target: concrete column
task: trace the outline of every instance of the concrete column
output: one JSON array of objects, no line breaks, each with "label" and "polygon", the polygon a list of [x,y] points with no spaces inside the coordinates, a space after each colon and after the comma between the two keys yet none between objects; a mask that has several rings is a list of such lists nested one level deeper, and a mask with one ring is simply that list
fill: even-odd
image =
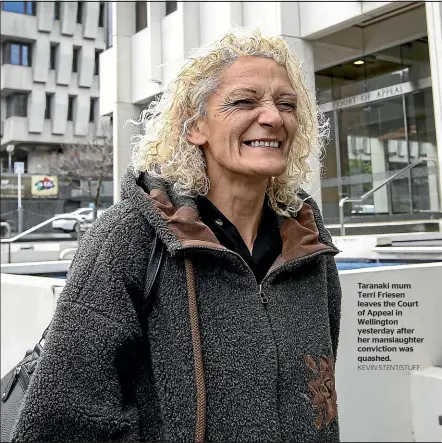
[{"label": "concrete column", "polygon": [[52,134],[57,134],[64,135],[66,132],[67,119],[68,109],[68,87],[59,86],[56,91],[55,95],[53,98],[53,104],[52,127]]},{"label": "concrete column", "polygon": [[162,31],[161,27],[162,19],[165,15],[165,2],[148,2],[147,4],[147,31],[149,35],[150,72],[149,80],[152,81],[162,82],[162,70],[161,66],[162,60]]},{"label": "concrete column", "polygon": [[48,75],[50,58],[50,34],[44,33],[40,33],[40,34],[34,46],[35,52],[33,59],[33,78],[34,82],[41,82],[46,83],[48,79]]},{"label": "concrete column", "polygon": [[429,48],[431,71],[433,100],[436,136],[437,146],[437,154],[439,170],[439,211],[442,207],[442,118],[442,4],[439,2],[425,2],[426,11]]},{"label": "concrete column", "polygon": [[[436,172],[432,172],[435,166],[433,162],[428,162],[427,165],[430,171],[428,175],[429,197],[430,211],[435,212],[440,211],[438,195],[438,178]],[[437,147],[431,143],[423,142],[425,143],[421,143],[422,152],[424,153],[426,157],[436,159],[437,157]],[[424,164],[421,165],[424,166]]]},{"label": "concrete column", "polygon": [[[371,159],[371,166],[373,177],[373,187],[379,185],[386,177],[386,167],[385,152],[383,143],[376,138],[369,138]],[[387,187],[385,186],[373,194],[374,203],[376,212],[389,212],[388,207],[388,196]]]},{"label": "concrete column", "polygon": [[45,103],[46,99],[45,88],[43,84],[35,84],[31,93],[31,99],[28,108],[29,113],[28,117],[28,129],[30,133],[42,133],[44,125]]},{"label": "concrete column", "polygon": [[53,21],[54,7],[54,2],[50,1],[48,2],[37,2],[37,9],[36,13],[37,17],[37,27],[38,31],[43,32],[51,32],[52,28]]},{"label": "concrete column", "polygon": [[181,2],[178,2],[177,8],[177,12],[179,16],[180,26],[182,30],[183,58],[187,58],[192,50],[199,47],[200,43],[199,26],[199,20],[200,16],[199,11],[199,2],[192,2],[185,1]]},{"label": "concrete column", "polygon": [[74,35],[76,26],[77,8],[77,1],[62,1],[61,4],[61,34],[66,35],[70,35],[70,36]]},{"label": "concrete column", "polygon": [[135,31],[135,2],[122,2],[114,1],[112,4],[112,18],[113,40],[115,71],[115,100],[113,108],[113,187],[114,203],[118,202],[121,198],[120,192],[121,178],[129,163],[131,158],[131,149],[130,138],[134,131],[134,128],[124,124],[130,119],[136,119],[138,115],[138,108],[132,104],[132,89],[131,85],[132,73],[132,43],[131,38]]},{"label": "concrete column", "polygon": [[83,37],[86,38],[95,39],[97,36],[98,25],[99,13],[100,2],[94,1],[88,1],[83,4],[85,9],[84,14],[83,33]]},{"label": "concrete column", "polygon": [[87,90],[79,90],[76,100],[76,107],[74,117],[74,136],[88,136],[89,122],[90,96]]},{"label": "concrete column", "polygon": [[[316,102],[315,87],[315,78],[313,54],[313,47],[311,43],[300,38],[296,37],[289,37],[284,35],[282,36],[302,61],[302,69],[307,88],[310,92],[310,98],[313,104]],[[312,156],[309,160],[311,167],[313,171],[310,178],[310,183],[304,184],[304,189],[311,194],[322,211],[321,180],[321,176],[320,163],[317,157]]]},{"label": "concrete column", "polygon": [[57,85],[69,85],[71,79],[72,71],[73,47],[72,40],[68,39],[63,39],[60,43],[58,47],[57,68]]},{"label": "concrete column", "polygon": [[93,82],[94,69],[95,55],[95,48],[92,41],[85,41],[80,52],[79,65],[78,86],[90,88]]}]

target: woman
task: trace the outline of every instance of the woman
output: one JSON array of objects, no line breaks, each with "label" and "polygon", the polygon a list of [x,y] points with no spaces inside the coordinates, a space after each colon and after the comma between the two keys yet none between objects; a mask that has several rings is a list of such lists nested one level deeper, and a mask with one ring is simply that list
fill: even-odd
[{"label": "woman", "polygon": [[[337,252],[323,223],[316,203],[299,187],[311,172],[306,159],[322,148],[317,112],[302,81],[299,62],[282,39],[230,34],[191,58],[162,97],[144,113],[145,133],[135,138],[133,161],[122,182],[122,201],[107,211],[84,237],[71,267],[67,284],[59,300],[42,359],[30,385],[21,417],[15,429],[15,441],[292,441],[339,441],[334,371],[340,320],[340,286],[334,258]],[[168,250],[156,283],[155,300],[147,318],[142,316],[140,302],[146,288],[146,265],[156,235]]]}]

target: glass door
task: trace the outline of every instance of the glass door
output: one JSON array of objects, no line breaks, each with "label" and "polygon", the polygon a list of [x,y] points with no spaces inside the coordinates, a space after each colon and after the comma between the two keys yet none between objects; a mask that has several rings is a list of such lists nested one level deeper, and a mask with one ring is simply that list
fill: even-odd
[{"label": "glass door", "polygon": [[[379,184],[398,170],[406,166],[409,162],[409,156],[404,114],[404,98],[400,96],[338,111],[339,143],[340,160],[342,175],[342,195],[354,198],[358,198]],[[412,211],[410,179],[409,173],[380,189],[363,202],[347,206],[346,215],[383,214],[391,214],[408,213]]]}]

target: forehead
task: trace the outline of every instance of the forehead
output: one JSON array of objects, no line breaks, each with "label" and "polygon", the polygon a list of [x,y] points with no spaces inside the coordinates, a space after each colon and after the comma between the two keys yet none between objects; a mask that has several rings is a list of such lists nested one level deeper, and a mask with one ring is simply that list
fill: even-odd
[{"label": "forehead", "polygon": [[227,68],[226,68],[221,77],[219,89],[225,91],[234,90],[239,87],[265,89],[270,88],[273,90],[278,90],[283,89],[288,92],[294,92],[293,88],[290,82],[286,69],[275,61],[267,58],[254,56],[247,56],[240,58]]}]

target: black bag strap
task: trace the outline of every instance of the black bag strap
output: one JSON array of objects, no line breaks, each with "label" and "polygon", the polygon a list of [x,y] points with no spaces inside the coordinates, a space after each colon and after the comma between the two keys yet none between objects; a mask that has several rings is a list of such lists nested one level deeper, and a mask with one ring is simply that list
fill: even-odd
[{"label": "black bag strap", "polygon": [[146,276],[144,298],[145,303],[149,302],[151,293],[154,288],[164,256],[164,245],[156,234],[155,236],[152,249],[150,255],[147,267]]},{"label": "black bag strap", "polygon": [[[145,287],[143,295],[143,316],[148,315],[152,309],[155,299],[152,295],[156,286],[158,276],[165,254],[165,250],[164,245],[155,233],[155,236],[152,249],[150,254],[146,272]],[[39,342],[40,346],[44,341],[46,337],[52,321],[50,323],[43,333]],[[54,291],[55,284],[51,289]]]}]

